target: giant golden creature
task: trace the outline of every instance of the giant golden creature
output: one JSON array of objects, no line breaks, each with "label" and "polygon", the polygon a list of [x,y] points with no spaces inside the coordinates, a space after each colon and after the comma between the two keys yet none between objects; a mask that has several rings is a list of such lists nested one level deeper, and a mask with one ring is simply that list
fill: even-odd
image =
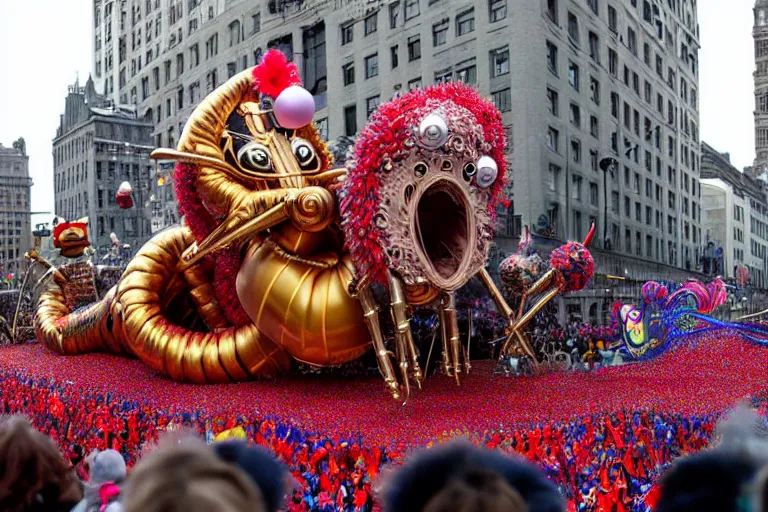
[{"label": "giant golden creature", "polygon": [[[468,356],[459,342],[454,292],[475,276],[481,279],[511,323],[514,315],[484,268],[506,172],[504,131],[499,112],[473,89],[458,82],[410,92],[382,105],[359,135],[346,168],[336,170],[313,122],[314,98],[301,87],[297,69],[278,51],[269,51],[257,67],[235,76],[209,95],[193,112],[175,150],[157,149],[152,157],[177,160],[175,184],[183,225],[161,232],[138,251],[116,286],[99,301],[73,312],[61,281],[52,282],[40,299],[36,320],[38,337],[50,348],[65,355],[99,351],[130,355],[174,379],[199,383],[229,382],[276,375],[287,370],[293,360],[316,366],[343,365],[373,348],[390,396],[403,401],[409,397],[412,382],[420,387],[423,377],[408,319],[410,307],[436,303],[441,321],[443,371],[457,380],[469,369]],[[384,339],[372,287],[377,282],[388,291],[395,332],[392,344]],[[532,355],[526,342],[515,347]]]}]

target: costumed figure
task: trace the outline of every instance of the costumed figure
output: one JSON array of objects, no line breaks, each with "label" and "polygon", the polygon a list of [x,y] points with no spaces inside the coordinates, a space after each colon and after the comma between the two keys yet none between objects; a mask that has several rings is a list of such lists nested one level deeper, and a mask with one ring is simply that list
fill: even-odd
[{"label": "costumed figure", "polygon": [[[131,355],[174,379],[199,383],[228,382],[276,375],[287,370],[293,360],[320,367],[340,365],[356,359],[373,346],[389,393],[396,399],[408,399],[411,379],[420,385],[422,378],[408,316],[409,306],[438,302],[443,336],[443,370],[458,379],[469,366],[459,341],[454,292],[475,275],[487,285],[500,310],[510,319],[512,312],[484,269],[506,172],[504,131],[500,113],[472,88],[458,82],[410,92],[380,107],[358,138],[345,169],[332,169],[331,158],[312,121],[315,99],[300,84],[297,67],[276,50],[267,52],[259,66],[236,75],[204,99],[191,116],[175,150],[157,149],[152,157],[176,160],[176,194],[185,224],[159,233],[138,251],[115,288],[83,311],[75,312],[65,281],[53,283],[41,299],[37,315],[38,338],[57,353],[72,354],[102,350]],[[388,288],[396,330],[393,355],[383,336],[371,287],[377,281]]]}]

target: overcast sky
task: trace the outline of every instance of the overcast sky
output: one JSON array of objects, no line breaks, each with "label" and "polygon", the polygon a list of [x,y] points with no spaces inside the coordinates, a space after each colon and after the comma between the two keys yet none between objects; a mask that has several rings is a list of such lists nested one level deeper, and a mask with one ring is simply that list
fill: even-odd
[{"label": "overcast sky", "polygon": [[[79,72],[81,84],[86,81],[91,65],[91,0],[38,0],[32,3],[13,0],[0,0],[2,7],[14,5],[13,9],[4,8],[0,21],[0,142],[7,146],[20,136],[25,136],[33,180],[32,211],[53,211],[53,200],[51,144],[63,109],[67,86],[73,83]],[[720,151],[731,153],[733,164],[740,168],[751,164],[754,156],[753,115],[753,45],[751,36],[753,0],[699,0],[699,17],[701,29],[700,101],[701,115],[700,128],[702,139]],[[44,215],[38,222],[51,220],[52,215]],[[514,2],[533,0],[510,0]]]}]

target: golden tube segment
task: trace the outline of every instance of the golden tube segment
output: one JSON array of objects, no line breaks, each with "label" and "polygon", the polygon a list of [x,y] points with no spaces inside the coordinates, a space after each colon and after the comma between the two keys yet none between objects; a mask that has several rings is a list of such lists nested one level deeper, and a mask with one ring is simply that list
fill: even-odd
[{"label": "golden tube segment", "polygon": [[[412,376],[420,389],[421,385],[423,379],[410,326],[410,320],[407,313],[407,304],[402,281],[396,276],[392,272],[388,272],[388,276],[391,298],[391,311],[393,322],[395,326],[395,334],[399,349],[403,351],[399,356],[401,367],[405,364],[406,375],[405,376],[406,382]],[[408,365],[410,365],[410,372],[408,372]],[[406,387],[407,392],[411,391]]]},{"label": "golden tube segment", "polygon": [[178,228],[161,233],[145,245],[130,263],[117,291],[116,301],[121,306],[123,340],[144,363],[178,380],[186,380],[198,383],[221,382],[273,375],[287,369],[290,363],[289,356],[250,324],[239,328],[231,327],[213,332],[193,332],[173,324],[166,316],[161,307],[161,297],[156,290],[163,290],[176,273],[176,266],[183,250],[194,240],[187,228]]},{"label": "golden tube segment", "polygon": [[441,301],[438,314],[439,314],[442,346],[442,366],[443,372],[446,376],[451,377],[453,376],[453,368],[451,363],[449,342],[450,334],[448,326],[449,319],[443,304],[443,300],[441,297]]},{"label": "golden tube segment", "polygon": [[[59,286],[53,282],[41,296],[38,303],[35,319],[37,337],[46,347],[60,354],[78,354],[90,352],[107,350],[111,351],[114,346],[111,333],[103,327],[107,320],[108,300],[110,295],[99,301],[90,305],[84,310],[74,313],[67,307],[64,296]],[[103,313],[93,325],[89,326],[82,320],[104,309]]]},{"label": "golden tube segment", "polygon": [[444,360],[449,357],[454,376],[458,386],[460,383],[461,364],[460,357],[461,350],[460,343],[460,335],[455,300],[455,295],[452,291],[444,294],[440,308],[443,327],[444,345],[444,351],[450,350],[450,355],[444,353]]},{"label": "golden tube segment", "polygon": [[555,269],[550,269],[535,282],[523,295],[518,311],[517,318],[521,318],[523,314],[527,298],[540,293],[547,288],[553,283],[558,271]]},{"label": "golden tube segment", "polygon": [[509,321],[512,317],[513,311],[504,298],[501,292],[496,285],[487,270],[484,268],[477,273],[479,278],[490,294],[499,311]]},{"label": "golden tube segment", "polygon": [[227,327],[229,324],[223,310],[216,297],[211,277],[212,273],[207,271],[202,264],[197,264],[192,266],[184,271],[184,275],[185,281],[189,288],[189,293],[196,306],[196,310],[201,316],[208,327],[213,330]]},{"label": "golden tube segment", "polygon": [[379,366],[380,371],[385,381],[385,385],[387,390],[395,400],[400,400],[400,388],[396,379],[390,358],[390,354],[386,349],[380,325],[376,303],[369,288],[360,290],[358,297],[363,309],[364,318],[370,333]]},{"label": "golden tube segment", "polygon": [[286,350],[297,360],[310,364],[323,366],[344,364],[360,356],[370,347],[370,341],[360,303],[348,294],[348,288],[353,276],[347,255],[334,266],[329,268],[324,265],[313,265],[299,259],[287,258],[271,239],[265,238],[251,243],[237,278],[237,293],[242,306],[260,332]]},{"label": "golden tube segment", "polygon": [[515,336],[521,344],[521,348],[532,358],[534,364],[538,364],[535,354],[522,333],[523,329],[534,319],[536,315],[544,306],[558,295],[561,290],[557,287],[553,287],[534,304],[523,316],[516,320],[512,326],[510,335],[505,342],[501,352],[501,356],[506,355]]}]

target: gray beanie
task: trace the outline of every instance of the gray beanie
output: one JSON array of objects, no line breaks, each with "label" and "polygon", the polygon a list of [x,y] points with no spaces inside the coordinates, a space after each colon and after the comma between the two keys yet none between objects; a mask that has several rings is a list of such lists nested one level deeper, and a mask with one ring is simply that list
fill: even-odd
[{"label": "gray beanie", "polygon": [[96,453],[90,462],[90,482],[97,485],[100,485],[106,482],[111,482],[118,483],[123,481],[127,474],[125,461],[120,453],[111,449]]}]

